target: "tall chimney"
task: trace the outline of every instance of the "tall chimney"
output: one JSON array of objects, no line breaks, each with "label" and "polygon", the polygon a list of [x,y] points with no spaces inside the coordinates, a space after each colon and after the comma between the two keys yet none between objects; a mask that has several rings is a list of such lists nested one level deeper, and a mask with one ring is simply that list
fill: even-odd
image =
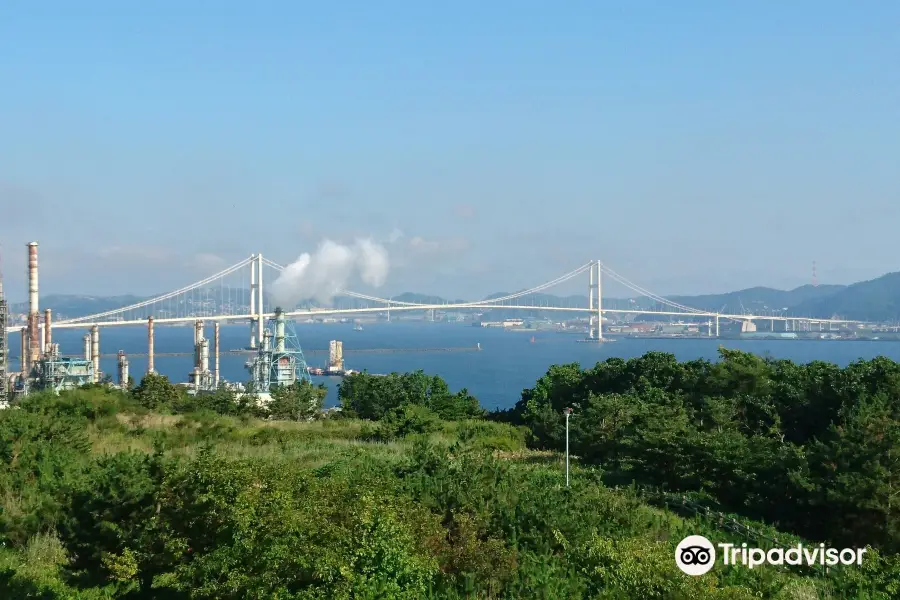
[{"label": "tall chimney", "polygon": [[91,350],[91,336],[89,333],[84,335],[83,339],[84,347],[84,360],[88,361],[92,361]]},{"label": "tall chimney", "polygon": [[214,324],[214,387],[218,390],[220,377],[220,348],[219,344],[220,338],[220,325],[217,320]]},{"label": "tall chimney", "polygon": [[123,389],[127,389],[129,376],[129,366],[127,358],[123,350],[118,351],[118,384]]},{"label": "tall chimney", "polygon": [[45,309],[44,324],[44,344],[45,352],[51,353],[52,339],[52,312],[50,308]]},{"label": "tall chimney", "polygon": [[91,328],[91,358],[93,365],[93,383],[100,383],[100,357],[99,326],[94,324]]},{"label": "tall chimney", "polygon": [[28,360],[27,337],[28,333],[26,328],[23,328],[20,333],[21,335],[21,345],[20,366],[20,370],[23,378],[27,377],[29,371],[28,368]]},{"label": "tall chimney", "polygon": [[154,373],[154,320],[151,315],[148,319],[148,366],[147,373]]},{"label": "tall chimney", "polygon": [[200,370],[204,377],[207,378],[209,374],[209,340],[205,339],[202,339],[199,344],[200,356]]},{"label": "tall chimney", "polygon": [[28,252],[28,272],[29,294],[29,302],[28,307],[29,311],[29,315],[38,313],[39,309],[38,304],[39,295],[38,274],[38,242],[31,242],[27,244]]},{"label": "tall chimney", "polygon": [[275,310],[276,317],[275,334],[275,352],[285,352],[285,318],[283,310],[278,306]]},{"label": "tall chimney", "polygon": [[29,358],[28,367],[38,361],[40,354],[39,311],[38,256],[38,242],[31,242],[27,244],[28,250],[29,313],[28,318],[29,338],[28,342]]},{"label": "tall chimney", "polygon": [[204,338],[204,324],[203,320],[195,320],[194,335],[194,342],[195,346],[201,343]]}]

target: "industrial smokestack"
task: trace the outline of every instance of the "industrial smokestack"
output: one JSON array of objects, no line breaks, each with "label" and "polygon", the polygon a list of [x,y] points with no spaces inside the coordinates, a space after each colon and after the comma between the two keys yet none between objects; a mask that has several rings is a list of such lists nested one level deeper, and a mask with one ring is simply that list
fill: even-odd
[{"label": "industrial smokestack", "polygon": [[203,373],[204,371],[202,364],[202,343],[204,338],[203,331],[203,320],[196,320],[194,327],[194,362],[195,372]]},{"label": "industrial smokestack", "polygon": [[84,360],[88,361],[92,361],[91,350],[91,338],[90,334],[85,334],[83,338],[84,348]]},{"label": "industrial smokestack", "polygon": [[99,325],[93,325],[91,329],[91,358],[93,365],[93,383],[100,383],[100,356]]},{"label": "industrial smokestack", "polygon": [[206,339],[202,339],[199,344],[200,356],[200,365],[199,365],[201,373],[206,377],[209,372],[209,340]]},{"label": "industrial smokestack", "polygon": [[27,244],[28,252],[28,269],[29,299],[29,314],[37,314],[39,310],[38,302],[39,298],[38,271],[38,242],[31,242]]},{"label": "industrial smokestack", "polygon": [[154,373],[154,319],[151,315],[148,319],[148,366],[147,373]]},{"label": "industrial smokestack", "polygon": [[39,309],[38,256],[38,242],[31,242],[27,244],[28,252],[28,275],[29,297],[28,334],[28,357],[27,368],[36,363],[40,356]]},{"label": "industrial smokestack", "polygon": [[118,351],[118,384],[122,389],[126,389],[128,385],[129,375],[129,365],[128,360],[123,350]]},{"label": "industrial smokestack", "polygon": [[217,320],[214,324],[214,387],[218,390],[220,375],[220,348],[219,344],[220,338],[220,325]]},{"label": "industrial smokestack", "polygon": [[46,353],[51,353],[52,343],[52,313],[50,308],[45,309],[44,326],[44,348]]},{"label": "industrial smokestack", "polygon": [[276,318],[275,333],[275,352],[285,352],[285,318],[283,310],[279,307],[275,309]]},{"label": "industrial smokestack", "polygon": [[22,328],[21,333],[21,345],[20,366],[20,370],[23,378],[27,377],[28,373],[27,354],[28,353],[27,346],[27,330]]}]

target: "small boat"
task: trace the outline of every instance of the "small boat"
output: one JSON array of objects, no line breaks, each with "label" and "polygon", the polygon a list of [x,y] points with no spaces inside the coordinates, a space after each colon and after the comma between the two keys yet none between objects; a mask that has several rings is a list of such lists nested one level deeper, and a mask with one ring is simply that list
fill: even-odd
[{"label": "small boat", "polygon": [[354,331],[363,331],[363,328],[361,324],[357,323],[354,327]]},{"label": "small boat", "polygon": [[535,343],[535,337],[533,336],[531,336],[530,341],[530,343]]}]

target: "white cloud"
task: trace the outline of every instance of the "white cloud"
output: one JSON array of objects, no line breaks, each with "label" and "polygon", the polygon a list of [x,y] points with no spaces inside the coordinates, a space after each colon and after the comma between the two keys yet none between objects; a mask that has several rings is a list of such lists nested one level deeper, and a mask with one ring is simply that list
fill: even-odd
[{"label": "white cloud", "polygon": [[404,237],[403,231],[395,227],[391,232],[388,237],[388,243],[393,244],[397,242]]}]

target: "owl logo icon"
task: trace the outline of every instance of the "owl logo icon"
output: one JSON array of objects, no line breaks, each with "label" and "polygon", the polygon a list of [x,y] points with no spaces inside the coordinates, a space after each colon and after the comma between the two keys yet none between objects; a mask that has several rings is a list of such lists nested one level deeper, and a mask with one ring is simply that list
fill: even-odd
[{"label": "owl logo icon", "polygon": [[685,573],[692,576],[697,576],[702,575],[710,571],[715,563],[715,549],[713,545],[707,538],[697,535],[693,535],[685,538],[677,545],[675,552],[675,560],[678,567]]}]

